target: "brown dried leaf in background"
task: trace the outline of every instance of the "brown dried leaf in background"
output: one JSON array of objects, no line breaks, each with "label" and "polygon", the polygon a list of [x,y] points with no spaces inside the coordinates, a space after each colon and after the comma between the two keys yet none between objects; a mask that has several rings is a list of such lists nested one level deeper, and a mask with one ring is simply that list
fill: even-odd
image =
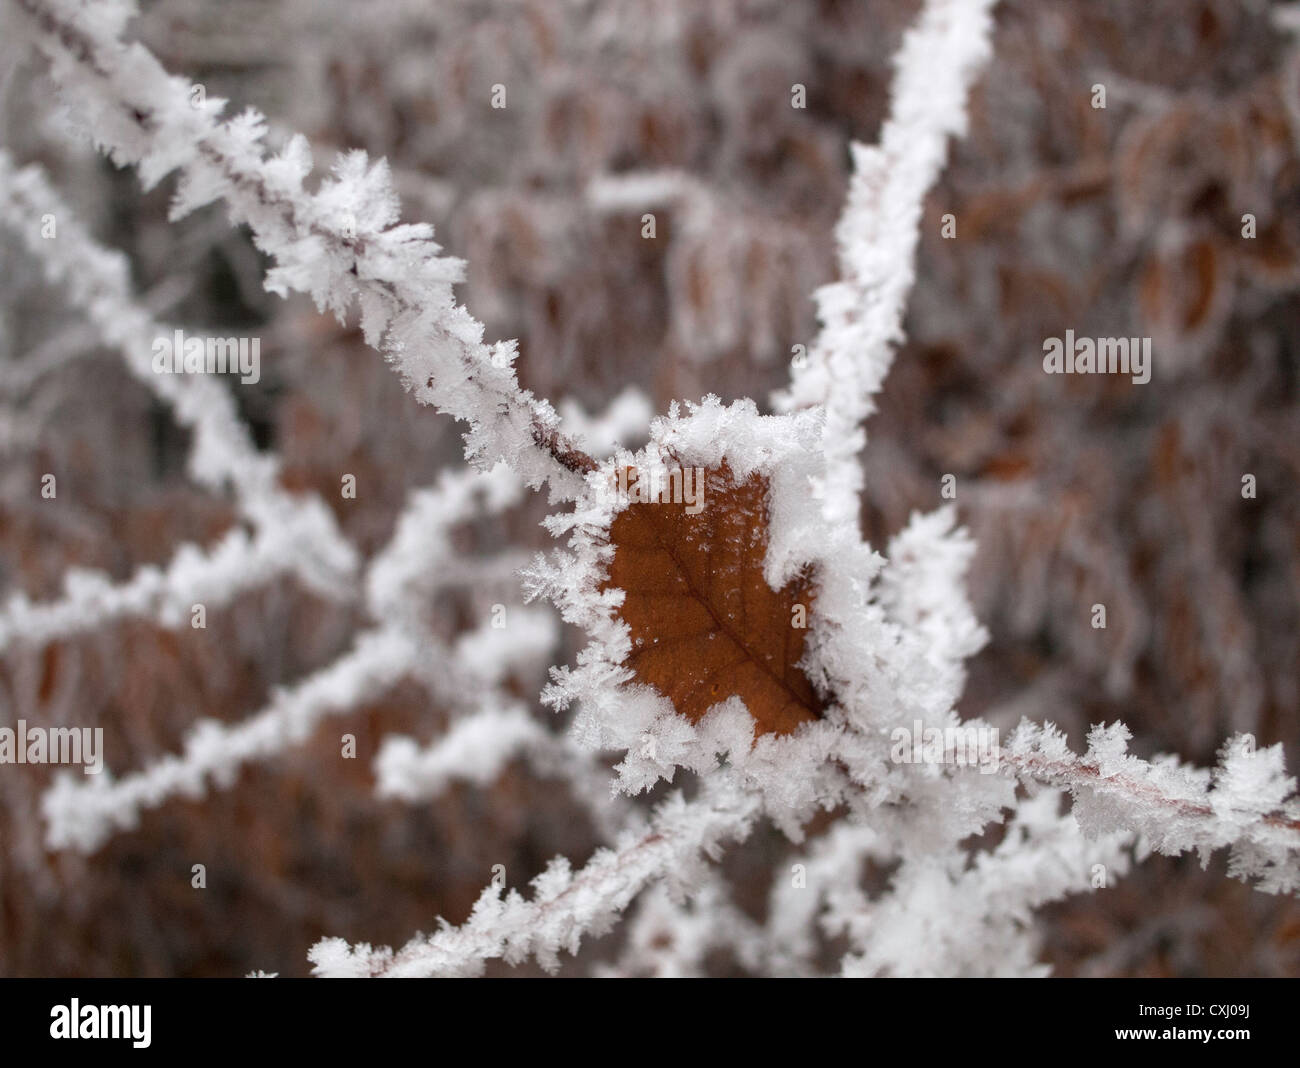
[{"label": "brown dried leaf in background", "polygon": [[[769,525],[767,480],[757,474],[740,484],[725,461],[719,468],[703,472],[703,508],[694,508],[700,491],[670,494],[676,502],[632,501],[616,516],[609,534],[615,553],[604,588],[619,588],[627,593],[619,612],[630,628],[633,648],[626,663],[640,680],[671,699],[678,713],[695,723],[714,705],[736,694],[742,698],[757,724],[757,733],[787,734],[822,715],[822,702],[799,666],[807,630],[798,625],[809,617],[815,590],[805,576],[772,591],[763,576]],[[672,469],[662,484],[680,478],[689,492],[691,470]],[[636,485],[635,468],[626,471],[627,485]]]}]

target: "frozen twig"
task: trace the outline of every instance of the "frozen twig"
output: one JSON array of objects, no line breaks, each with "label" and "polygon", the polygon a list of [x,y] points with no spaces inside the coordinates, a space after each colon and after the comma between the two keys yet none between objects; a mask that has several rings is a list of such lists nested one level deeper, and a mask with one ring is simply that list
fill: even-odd
[{"label": "frozen twig", "polygon": [[613,849],[601,849],[576,873],[563,858],[556,859],[533,881],[534,895],[526,900],[517,890],[485,889],[466,922],[458,927],[444,926],[434,934],[414,938],[399,951],[362,944],[351,946],[339,938],[321,940],[309,953],[314,974],[324,977],[478,975],[487,960],[500,959],[513,965],[533,956],[550,971],[558,967],[560,952],[576,953],[584,936],[597,937],[645,887],[667,877],[683,883],[699,873],[704,858],[727,841],[746,837],[758,812],[754,797],[719,776],[706,785],[697,799],[688,802],[675,794],[660,805],[648,830],[626,834]]},{"label": "frozen twig", "polygon": [[862,474],[858,456],[866,440],[861,424],[875,411],[874,399],[890,367],[895,347],[901,341],[904,307],[915,278],[915,258],[924,199],[945,163],[949,139],[966,131],[968,90],[991,53],[992,13],[996,0],[927,0],[917,23],[907,33],[896,57],[890,111],[877,146],[852,145],[854,168],[847,202],[836,229],[842,279],[822,287],[814,294],[822,327],[802,366],[796,366],[789,390],[773,398],[780,410],[818,404],[826,408],[825,444],[828,462],[823,506],[832,517],[857,520]]},{"label": "frozen twig", "polygon": [[1295,779],[1285,775],[1281,745],[1256,750],[1252,737],[1242,735],[1224,744],[1217,769],[1191,768],[1168,756],[1148,762],[1127,754],[1128,729],[1121,724],[1093,726],[1085,754],[1071,752],[1062,734],[1051,725],[1041,726],[1026,721],[1020,725],[1003,754],[1004,764],[1024,778],[1068,789],[1074,798],[1074,814],[1085,831],[1094,836],[1114,831],[1136,831],[1153,850],[1172,855],[1195,850],[1204,862],[1217,849],[1230,850],[1229,874],[1245,879],[1257,878],[1256,888],[1268,892],[1294,892],[1300,885],[1300,798],[1295,797]]},{"label": "frozen twig", "polygon": [[[331,513],[319,498],[289,494],[276,483],[276,459],[258,453],[229,393],[216,380],[204,375],[155,374],[151,363],[154,339],[172,337],[172,328],[156,321],[133,297],[126,258],[97,244],[50,186],[39,166],[15,169],[7,154],[0,150],[0,225],[16,234],[74,306],[84,313],[103,341],[119,349],[129,372],[172,408],[178,421],[194,432],[189,465],[197,483],[215,492],[231,484],[241,515],[257,529],[253,538],[234,530],[210,551],[182,545],[167,568],[146,567],[121,586],[94,572],[68,573],[63,600],[36,606],[17,594],[0,611],[0,648],[12,641],[47,642],[127,615],[147,616],[166,626],[181,626],[195,603],[218,605],[282,572],[295,572],[312,590],[327,597],[348,597],[357,564],[357,555],[338,530]],[[42,219],[55,219],[58,239],[41,238]]]},{"label": "frozen twig", "polygon": [[314,194],[303,187],[312,167],[307,140],[295,136],[278,156],[266,155],[264,118],[251,111],[224,121],[217,118],[226,101],[197,98],[189,81],[168,75],[143,44],[125,45],[120,36],[135,5],[114,0],[87,6],[73,0],[12,0],[25,13],[35,45],[49,58],[54,76],[80,108],[81,116],[117,162],[136,165],[147,188],[175,170],[182,176],[172,209],[175,218],[217,199],[225,199],[233,221],[248,224],[259,247],[275,260],[266,288],[283,296],[292,290],[309,294],[320,309],[342,316],[357,301],[367,342],[385,353],[419,401],[468,423],[467,456],[485,470],[504,459],[533,487],[548,481],[556,496],[572,495],[593,461],[562,433],[553,407],[520,388],[513,369],[515,343],[484,344],[483,326],[455,301],[451,287],[462,278],[462,262],[442,255],[428,225],[401,225],[386,163],[371,164],[360,151],[341,156],[328,180]]},{"label": "frozen twig", "polygon": [[323,716],[345,711],[388,688],[406,675],[419,651],[406,635],[392,631],[374,631],[361,636],[350,652],[300,683],[279,693],[262,712],[230,728],[214,721],[202,721],[193,728],[182,754],[164,758],[146,769],[115,781],[107,771],[78,783],[82,776],[60,773],[42,799],[47,845],[54,849],[70,848],[91,853],[115,832],[136,827],[141,810],[156,808],[173,796],[202,797],[212,784],[230,787],[242,765],[274,755],[307,738]]}]

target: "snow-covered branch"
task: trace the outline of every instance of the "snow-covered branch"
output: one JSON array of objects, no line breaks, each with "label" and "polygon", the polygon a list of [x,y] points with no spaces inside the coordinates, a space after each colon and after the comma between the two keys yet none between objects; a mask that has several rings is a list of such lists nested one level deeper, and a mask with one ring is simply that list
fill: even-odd
[{"label": "snow-covered branch", "polygon": [[946,853],[910,850],[891,879],[890,893],[881,901],[868,904],[833,899],[824,922],[827,931],[847,933],[854,948],[841,963],[847,976],[1046,976],[1047,969],[1037,963],[1038,947],[1032,912],[1043,904],[1072,894],[1105,888],[1127,872],[1131,835],[1114,831],[1094,840],[1081,836],[1071,815],[1060,813],[1060,794],[1046,790],[1037,797],[1019,803],[999,846],[970,860],[960,848]]},{"label": "snow-covered branch", "polygon": [[[443,556],[447,545],[434,534],[426,544],[417,544],[410,531],[430,507],[429,491],[415,494],[387,550],[376,557],[367,574],[367,588],[377,625],[361,634],[349,653],[277,695],[260,713],[232,726],[206,721],[195,726],[182,754],[168,757],[117,782],[106,772],[90,780],[71,775],[59,776],[43,800],[49,847],[94,851],[113,832],[135,826],[140,809],[156,807],[172,796],[200,796],[210,785],[230,786],[238,769],[250,761],[265,760],[306,739],[325,716],[347,713],[368,697],[409,676],[421,681],[435,698],[454,709],[501,701],[497,688],[511,671],[523,665],[545,663],[557,637],[552,615],[537,609],[514,608],[514,623],[508,631],[493,628],[490,623],[461,637],[453,649],[443,643],[423,624],[409,600],[438,589],[438,574],[451,575]],[[433,494],[434,501],[468,489],[465,483],[491,481],[474,472],[444,480],[444,495]],[[469,517],[473,494],[461,501],[451,500],[445,515],[448,522]]]},{"label": "snow-covered branch", "polygon": [[575,745],[572,739],[549,730],[519,704],[502,707],[484,707],[455,720],[447,733],[422,748],[408,736],[392,735],[386,737],[374,762],[377,795],[411,802],[435,799],[455,781],[484,785],[494,781],[511,761],[524,760],[532,774],[564,781],[572,798],[582,806],[604,839],[611,841],[636,819],[634,811],[625,801],[612,795],[609,773],[589,752]]},{"label": "snow-covered branch", "polygon": [[643,892],[627,922],[627,939],[617,964],[599,969],[598,976],[665,978],[704,977],[707,973],[707,958],[713,952],[729,952],[739,965],[756,973],[765,964],[766,930],[731,902],[730,889],[716,872],[712,872],[687,896],[675,895],[661,883]]},{"label": "snow-covered branch", "polygon": [[802,365],[796,365],[789,390],[772,398],[780,411],[812,404],[826,407],[825,445],[828,462],[823,503],[831,517],[857,519],[862,473],[858,457],[866,439],[861,425],[875,410],[874,398],[889,370],[896,345],[901,341],[904,307],[915,278],[915,257],[924,198],[946,161],[949,139],[965,133],[968,90],[991,54],[992,10],[997,0],[927,0],[916,24],[908,31],[896,56],[890,111],[878,145],[852,144],[854,169],[847,201],[836,230],[842,278],[814,293],[822,328]]},{"label": "snow-covered branch", "polygon": [[[549,733],[501,690],[512,673],[524,675],[545,667],[558,639],[551,611],[518,606],[447,643],[435,634],[427,614],[434,597],[462,578],[450,538],[454,526],[477,518],[498,515],[519,502],[523,487],[518,477],[502,464],[485,474],[469,470],[444,472],[433,486],[412,492],[387,545],[369,561],[363,582],[367,611],[374,623],[343,657],[277,695],[264,710],[233,726],[204,721],[196,727],[183,752],[116,781],[107,772],[91,780],[69,775],[58,778],[43,800],[49,846],[94,851],[112,833],[135,826],[141,809],[156,807],[172,796],[200,796],[211,785],[228,786],[244,763],[268,759],[305,740],[325,716],[345,714],[370,694],[409,676],[421,682],[436,701],[457,717],[449,734],[422,752],[411,739],[389,739],[375,763],[380,794],[410,798],[435,796],[450,778],[487,782],[515,755],[525,756],[539,774],[564,779],[607,837],[630,813],[611,800],[607,774],[569,740]],[[126,592],[87,579],[70,580],[69,606],[15,610],[16,625],[51,629],[73,611],[123,614],[153,596],[163,616],[190,609],[185,597],[195,590],[206,591],[206,562],[191,551],[180,556],[189,569],[167,577],[149,572]],[[627,392],[600,416],[587,416],[570,406],[600,453],[639,428],[645,401]],[[233,535],[218,561],[254,583],[261,573],[256,549]],[[280,527],[273,535],[281,538],[293,532]]]},{"label": "snow-covered branch", "polygon": [[226,201],[233,222],[248,224],[259,247],[276,261],[265,282],[268,289],[285,297],[290,290],[309,294],[319,308],[343,316],[358,302],[366,341],[384,352],[418,400],[469,424],[467,456],[484,470],[504,459],[533,487],[549,481],[554,494],[562,497],[577,491],[577,473],[590,469],[591,459],[560,432],[558,416],[549,404],[520,389],[513,367],[515,342],[483,343],[483,326],[455,301],[451,287],[462,278],[462,262],[442,255],[429,225],[398,225],[399,209],[385,161],[371,164],[361,151],[342,156],[316,193],[303,186],[313,167],[307,140],[297,135],[276,155],[266,154],[264,118],[251,110],[224,122],[218,117],[226,101],[202,98],[184,78],[169,76],[144,45],[122,43],[121,34],[135,4],[107,0],[90,7],[73,0],[14,0],[26,15],[34,43],[49,59],[54,77],[79,108],[80,116],[117,163],[136,165],[147,189],[175,170],[181,175],[172,211],[174,219],[220,198]]},{"label": "snow-covered branch", "polygon": [[576,953],[583,937],[598,937],[647,885],[671,877],[677,884],[689,884],[712,854],[724,844],[747,836],[758,812],[754,797],[719,775],[690,803],[675,794],[660,805],[648,829],[624,835],[614,848],[599,850],[583,868],[575,873],[564,858],[557,858],[532,882],[533,896],[527,900],[518,891],[489,886],[478,899],[467,921],[459,927],[444,925],[434,934],[414,938],[400,950],[363,944],[351,946],[341,938],[322,939],[309,953],[314,974],[326,977],[478,975],[488,960],[499,959],[514,965],[534,956],[548,970],[558,969],[560,952]]},{"label": "snow-covered branch", "polygon": [[1122,724],[1093,726],[1084,755],[1075,754],[1057,729],[1024,721],[1011,738],[1002,756],[1005,763],[1024,778],[1064,788],[1074,796],[1074,815],[1086,833],[1097,836],[1119,831],[1136,832],[1155,851],[1172,855],[1195,850],[1205,864],[1214,850],[1229,849],[1229,873],[1241,879],[1257,879],[1256,888],[1268,892],[1294,892],[1300,885],[1300,799],[1295,795],[1296,780],[1285,774],[1281,744],[1256,750],[1254,739],[1244,735],[1227,741],[1220,752],[1220,765],[1213,770],[1190,767],[1167,755],[1149,763],[1127,753],[1128,729]]},{"label": "snow-covered branch", "polygon": [[[235,529],[210,551],[182,545],[166,568],[147,567],[119,586],[97,572],[78,571],[67,574],[63,600],[35,606],[18,593],[0,611],[0,648],[14,640],[43,643],[126,616],[144,616],[170,628],[182,625],[194,604],[223,605],[243,591],[286,571],[296,574],[315,592],[334,598],[349,596],[357,562],[356,553],[339,532],[330,512],[318,498],[289,494],[277,485],[276,459],[258,453],[228,391],[209,376],[158,374],[152,368],[154,341],[173,336],[173,327],[157,322],[133,297],[126,258],[97,244],[53,189],[37,165],[16,170],[7,153],[0,151],[0,224],[17,235],[74,307],[83,312],[105,342],[118,348],[129,372],[172,409],[179,423],[193,431],[189,468],[199,485],[216,492],[231,484],[242,517],[256,528],[253,538]],[[57,240],[41,237],[45,219],[55,220]]]},{"label": "snow-covered branch", "polygon": [[35,603],[22,593],[12,594],[0,609],[0,648],[21,644],[38,646],[127,618],[145,618],[172,629],[190,625],[194,607],[201,604],[205,610],[220,607],[292,570],[305,539],[294,539],[284,527],[261,531],[251,538],[241,529],[233,529],[207,550],[191,545],[181,545],[165,568],[144,566],[124,583],[114,584],[100,571],[70,568],[63,577],[63,596],[58,600]]},{"label": "snow-covered branch", "polygon": [[157,807],[173,796],[201,798],[213,784],[229,789],[242,765],[281,753],[286,747],[306,741],[323,716],[349,711],[360,702],[382,692],[405,676],[421,650],[407,635],[389,629],[364,634],[350,652],[297,685],[281,691],[262,712],[230,728],[214,721],[202,721],[192,729],[182,754],[164,758],[144,770],[115,781],[107,770],[93,777],[61,773],[41,799],[48,846],[53,849],[69,848],[92,853],[113,833],[137,826],[140,811]]}]

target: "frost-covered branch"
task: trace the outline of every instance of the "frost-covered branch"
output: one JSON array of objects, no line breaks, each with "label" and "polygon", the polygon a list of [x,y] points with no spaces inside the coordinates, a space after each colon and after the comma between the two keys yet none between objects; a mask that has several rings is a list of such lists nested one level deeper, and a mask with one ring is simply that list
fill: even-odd
[{"label": "frost-covered branch", "polygon": [[1256,888],[1268,892],[1294,892],[1300,885],[1300,799],[1295,796],[1296,779],[1286,775],[1281,744],[1256,750],[1253,739],[1242,735],[1227,742],[1221,750],[1219,766],[1213,770],[1190,767],[1167,755],[1148,763],[1127,753],[1128,729],[1121,724],[1093,726],[1084,755],[1071,751],[1063,735],[1050,724],[1041,726],[1024,721],[1010,739],[1001,759],[1024,778],[1068,789],[1074,798],[1074,814],[1084,831],[1094,836],[1121,831],[1136,831],[1153,850],[1172,855],[1194,850],[1206,864],[1212,851],[1229,849],[1229,874],[1242,879],[1257,879]]},{"label": "frost-covered branch", "polygon": [[890,111],[878,145],[852,144],[854,167],[848,198],[836,230],[842,279],[816,290],[815,298],[822,327],[803,364],[795,368],[789,390],[773,398],[779,410],[819,404],[826,408],[825,445],[828,461],[823,505],[831,516],[857,519],[862,477],[858,456],[866,440],[861,425],[875,409],[873,397],[879,391],[901,338],[904,307],[915,278],[915,257],[924,198],[946,161],[948,140],[966,131],[968,90],[991,53],[992,10],[997,0],[927,0],[916,25],[907,32],[895,59]]},{"label": "frost-covered branch", "polygon": [[[172,337],[173,327],[158,322],[134,299],[126,257],[98,245],[52,188],[39,166],[15,169],[7,153],[0,151],[0,225],[16,234],[73,306],[82,311],[105,343],[118,347],[129,372],[172,409],[179,423],[193,431],[189,468],[197,483],[215,492],[231,484],[241,515],[257,529],[253,538],[234,530],[210,551],[182,545],[166,568],[146,567],[119,586],[97,572],[69,572],[61,601],[34,606],[20,593],[0,609],[0,648],[12,641],[45,642],[129,615],[146,616],[166,626],[181,626],[195,603],[222,605],[253,585],[286,571],[295,573],[313,590],[327,597],[347,597],[357,565],[356,553],[340,534],[331,513],[318,498],[289,494],[277,485],[276,459],[258,453],[228,391],[209,376],[157,374],[151,356],[155,339]],[[54,219],[56,238],[40,236],[46,218]]]},{"label": "frost-covered branch", "polygon": [[531,749],[543,747],[553,737],[522,706],[515,705],[502,709],[487,709],[455,722],[449,731],[433,745],[421,750],[412,739],[402,736],[388,736],[375,760],[376,790],[379,796],[411,801],[435,798],[454,781],[461,780],[482,785],[492,782],[510,762]]},{"label": "frost-covered branch", "polygon": [[[7,152],[0,151],[0,224],[20,238],[29,254],[42,266],[49,283],[59,286],[64,298],[84,314],[103,342],[120,350],[127,370],[173,411],[179,423],[195,434],[189,463],[194,480],[210,490],[221,490],[227,481],[234,487],[241,509],[250,520],[280,521],[282,511],[308,507],[309,502],[285,492],[276,483],[276,460],[258,452],[229,392],[212,376],[160,374],[153,369],[154,341],[173,336],[174,326],[156,321],[135,297],[130,280],[130,266],[124,254],[101,247],[53,189],[39,165],[16,169]],[[51,238],[41,236],[47,216],[57,228]]]},{"label": "frost-covered branch", "polygon": [[823,922],[829,933],[846,932],[855,949],[843,960],[843,974],[850,976],[1046,976],[1048,969],[1036,962],[1038,949],[1032,911],[1050,901],[1110,885],[1127,871],[1130,834],[1114,831],[1094,840],[1081,836],[1071,815],[1059,813],[1060,794],[1047,791],[1018,804],[1001,844],[969,860],[964,851],[910,850],[891,879],[890,893],[879,901],[851,903],[849,898],[834,899]]},{"label": "frost-covered branch", "polygon": [[777,869],[769,895],[766,953],[770,969],[777,975],[815,975],[814,958],[822,916],[829,911],[841,916],[864,912],[868,906],[859,885],[864,863],[873,858],[890,859],[892,851],[879,832],[869,826],[845,821],[836,825],[810,844],[806,852],[787,867]]},{"label": "frost-covered branch", "polygon": [[[68,774],[58,776],[43,799],[49,847],[94,851],[111,833],[136,826],[140,809],[157,807],[173,796],[200,796],[212,785],[228,787],[243,764],[270,758],[306,740],[325,716],[348,713],[358,704],[408,676],[423,682],[435,697],[454,709],[499,700],[496,688],[509,672],[522,664],[545,662],[557,638],[553,618],[539,610],[515,609],[516,622],[507,642],[490,625],[462,637],[453,650],[401,613],[361,634],[349,653],[275,696],[264,710],[232,726],[204,720],[194,728],[181,755],[169,756],[116,782],[108,771],[89,779]],[[376,563],[392,566],[392,559],[382,553]],[[407,566],[421,561],[408,555],[404,559]]]},{"label": "frost-covered branch", "polygon": [[13,594],[0,608],[0,649],[19,644],[38,646],[127,618],[145,618],[172,629],[189,625],[195,605],[209,609],[221,606],[293,569],[306,538],[296,538],[291,527],[262,530],[252,537],[240,529],[231,530],[209,549],[183,544],[165,567],[143,566],[127,582],[113,584],[103,572],[86,569],[69,569],[63,576],[63,596],[57,600],[35,603],[22,593]]},{"label": "frost-covered branch", "polygon": [[626,834],[613,849],[600,849],[582,869],[574,873],[565,859],[557,858],[532,882],[533,896],[527,900],[517,890],[485,889],[463,926],[443,926],[435,934],[416,937],[400,950],[361,944],[350,946],[341,938],[322,939],[309,953],[315,975],[328,977],[478,975],[487,960],[498,959],[514,965],[534,956],[549,971],[558,967],[560,952],[576,953],[583,937],[598,937],[647,885],[668,878],[687,886],[724,842],[746,837],[758,812],[754,797],[720,775],[706,784],[697,798],[688,802],[676,793],[659,806],[648,830]]},{"label": "frost-covered branch", "polygon": [[684,978],[706,976],[708,955],[718,951],[731,954],[738,964],[754,973],[763,966],[767,939],[764,929],[730,901],[729,888],[716,871],[712,871],[689,896],[673,895],[662,883],[641,894],[627,922],[626,944],[616,964],[598,969],[598,977]]},{"label": "frost-covered branch", "polygon": [[[243,765],[272,758],[305,741],[325,717],[345,714],[408,676],[419,680],[451,707],[501,700],[495,686],[520,662],[545,659],[555,642],[555,628],[549,615],[518,611],[526,622],[493,661],[490,678],[475,672],[473,657],[463,666],[456,653],[418,631],[382,625],[361,633],[348,653],[275,695],[263,710],[231,726],[205,719],[193,727],[181,754],[169,756],[117,781],[108,770],[94,777],[60,773],[41,800],[47,826],[46,839],[49,848],[94,852],[111,834],[136,827],[141,810],[158,807],[174,796],[200,797],[211,788],[230,788]],[[502,633],[488,628],[464,638],[470,643]]]},{"label": "frost-covered branch", "polygon": [[[445,734],[422,748],[408,736],[387,737],[375,761],[377,793],[412,801],[436,798],[453,780],[490,783],[512,759],[526,759],[533,773],[564,780],[607,840],[633,816],[627,805],[612,797],[608,773],[584,750],[567,737],[548,731],[521,706],[491,689],[522,662],[551,653],[557,636],[550,613],[513,609],[507,628],[484,627],[459,639],[451,651],[430,634],[426,636],[433,658],[456,665],[457,681],[426,677],[434,695],[464,713]],[[409,626],[425,630],[420,614],[433,592],[455,575],[459,565],[450,541],[451,526],[479,514],[495,514],[518,500],[522,484],[503,464],[484,477],[472,472],[445,472],[434,488],[413,494],[388,546],[370,565],[366,583],[368,606],[374,619],[404,619]],[[650,413],[643,395],[628,389],[602,413],[590,417],[575,404],[565,403],[566,419],[595,455],[602,455],[644,427]]]},{"label": "frost-covered branch", "polygon": [[202,98],[184,78],[169,76],[151,53],[138,42],[128,46],[119,39],[135,4],[110,0],[88,7],[74,0],[13,0],[26,15],[34,43],[50,60],[53,76],[116,163],[136,165],[147,189],[175,170],[181,175],[172,211],[173,219],[220,198],[226,201],[233,222],[248,224],[259,247],[276,261],[265,286],[284,297],[291,290],[309,294],[319,308],[342,316],[357,302],[367,343],[382,350],[419,401],[468,423],[467,456],[484,470],[504,459],[533,487],[550,481],[552,493],[562,497],[577,491],[577,473],[591,468],[592,460],[561,433],[555,409],[520,388],[513,369],[515,342],[483,343],[483,326],[455,301],[451,287],[462,278],[462,262],[442,255],[428,225],[398,225],[399,208],[384,161],[372,165],[361,151],[340,157],[331,176],[312,194],[303,185],[312,168],[309,145],[298,135],[277,155],[266,155],[264,118],[251,111],[223,121],[218,117],[226,101]]},{"label": "frost-covered branch", "polygon": [[[609,799],[608,775],[570,741],[550,734],[505,696],[500,687],[512,673],[538,671],[547,663],[558,638],[554,615],[544,609],[512,607],[499,629],[492,619],[448,644],[436,635],[427,616],[433,597],[463,577],[450,534],[457,524],[503,512],[520,501],[523,485],[511,470],[500,464],[486,475],[470,470],[444,472],[432,487],[412,492],[387,545],[369,562],[362,586],[374,627],[361,635],[350,653],[279,694],[264,710],[235,725],[199,723],[183,752],[116,781],[107,772],[90,781],[78,776],[60,776],[43,801],[49,846],[94,851],[112,833],[135,826],[140,810],[159,806],[172,796],[200,796],[210,785],[227,786],[243,764],[272,757],[307,738],[324,717],[346,713],[373,690],[383,689],[408,676],[421,682],[433,698],[460,719],[449,736],[422,753],[410,739],[390,739],[377,762],[380,793],[411,797],[435,795],[451,777],[485,782],[515,754],[525,755],[538,773],[565,780],[603,834],[611,837],[627,810]],[[645,401],[629,391],[598,417],[580,417],[598,453],[640,428]],[[195,586],[192,582],[172,587],[159,578],[135,597],[157,593],[171,612],[190,606],[174,599]],[[80,607],[114,599],[92,582],[90,591],[70,588],[70,597]],[[229,568],[246,567],[253,581],[258,557],[243,557],[238,539],[230,546]],[[488,735],[501,750],[486,750],[479,744]],[[462,762],[473,755],[480,771]]]},{"label": "frost-covered branch", "polygon": [[412,802],[436,799],[455,781],[484,785],[493,782],[513,760],[524,760],[532,774],[565,782],[573,799],[582,806],[603,838],[609,842],[637,819],[628,802],[612,795],[610,775],[589,752],[578,747],[570,738],[547,729],[521,705],[514,704],[501,708],[487,706],[455,720],[447,733],[422,748],[408,736],[389,735],[384,741],[374,763],[377,795]]},{"label": "frost-covered branch", "polygon": [[42,797],[42,812],[47,825],[46,842],[51,849],[71,848],[84,852],[94,852],[112,833],[136,827],[141,810],[157,807],[173,796],[202,797],[212,785],[229,788],[242,765],[278,754],[288,746],[305,741],[323,716],[348,710],[404,678],[421,650],[406,635],[388,629],[364,634],[350,652],[302,682],[279,693],[262,712],[230,728],[212,720],[198,723],[191,732],[182,754],[165,757],[144,770],[115,781],[108,770],[90,778],[63,772]]}]

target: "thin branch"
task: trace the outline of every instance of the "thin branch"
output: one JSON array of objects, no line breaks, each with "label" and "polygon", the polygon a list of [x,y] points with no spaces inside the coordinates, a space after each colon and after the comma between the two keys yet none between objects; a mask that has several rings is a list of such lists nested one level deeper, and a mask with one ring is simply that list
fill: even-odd
[{"label": "thin branch", "polygon": [[520,389],[513,367],[514,342],[485,345],[482,326],[452,297],[452,285],[462,279],[462,263],[443,256],[428,226],[396,225],[397,205],[383,161],[370,168],[360,152],[343,157],[335,167],[335,178],[312,195],[301,184],[310,169],[310,149],[300,136],[278,158],[264,155],[262,117],[250,112],[226,122],[216,118],[225,101],[195,103],[190,82],[167,74],[154,56],[138,42],[128,46],[119,39],[129,9],[106,5],[92,12],[72,0],[14,0],[27,17],[36,46],[52,61],[55,75],[116,161],[137,165],[147,187],[176,169],[182,176],[172,215],[177,216],[220,197],[228,203],[233,221],[248,223],[259,246],[277,261],[266,287],[284,296],[291,289],[309,293],[319,306],[341,315],[357,300],[367,341],[395,364],[417,399],[468,423],[467,456],[484,470],[503,460],[520,472],[531,487],[550,482],[554,496],[573,497],[595,462],[559,431],[559,418],[549,404]]},{"label": "thin branch", "polygon": [[878,146],[851,145],[854,165],[847,202],[836,229],[841,280],[818,289],[814,295],[822,328],[802,365],[796,365],[789,390],[772,398],[780,411],[817,404],[826,408],[825,446],[829,465],[823,497],[828,515],[856,522],[863,478],[858,456],[866,441],[861,424],[875,411],[874,395],[879,392],[901,338],[904,308],[915,279],[915,258],[924,199],[945,164],[949,139],[966,131],[968,90],[991,54],[992,10],[997,0],[927,0],[916,24],[907,32],[895,59],[890,111]]},{"label": "thin branch", "polygon": [[712,854],[724,841],[744,839],[752,828],[759,807],[755,798],[720,776],[705,783],[699,797],[689,803],[676,794],[659,805],[648,831],[626,835],[615,849],[600,849],[576,874],[561,857],[533,881],[534,896],[528,901],[513,889],[502,896],[500,887],[485,888],[467,921],[459,927],[444,926],[435,934],[413,938],[401,951],[361,944],[352,947],[337,937],[318,942],[309,953],[315,975],[327,977],[469,975],[480,973],[486,960],[501,959],[513,965],[533,956],[550,971],[558,967],[560,951],[576,953],[584,936],[599,936],[646,886],[670,876],[682,882],[700,870],[703,854]]}]

